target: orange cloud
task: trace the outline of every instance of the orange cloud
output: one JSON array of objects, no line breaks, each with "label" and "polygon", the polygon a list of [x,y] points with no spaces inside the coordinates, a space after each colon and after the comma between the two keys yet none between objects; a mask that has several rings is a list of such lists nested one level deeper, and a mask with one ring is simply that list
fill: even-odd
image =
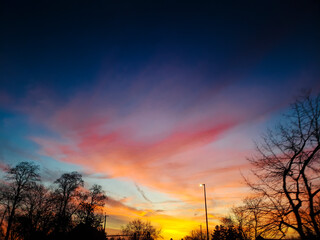
[{"label": "orange cloud", "polygon": [[[102,93],[93,94],[87,93],[81,93],[74,97],[68,102],[56,107],[46,101],[42,104],[50,109],[51,114],[43,114],[44,109],[40,106],[30,110],[44,126],[54,133],[55,137],[41,136],[32,136],[31,139],[39,145],[39,153],[59,161],[80,165],[88,172],[95,172],[107,177],[121,181],[131,181],[147,188],[150,195],[142,199],[147,204],[137,204],[136,198],[125,203],[111,198],[107,208],[108,214],[117,220],[110,221],[114,230],[118,229],[120,224],[137,217],[148,218],[163,226],[164,230],[171,234],[181,237],[203,220],[203,189],[198,187],[198,183],[207,183],[208,207],[212,224],[216,222],[218,217],[227,212],[226,207],[232,206],[235,202],[240,200],[245,191],[241,182],[240,170],[249,168],[244,157],[250,150],[241,148],[246,140],[240,133],[236,140],[226,143],[220,142],[227,136],[231,136],[232,130],[236,129],[248,120],[260,114],[234,106],[229,102],[218,101],[214,104],[214,98],[210,98],[210,94],[200,98],[201,106],[196,102],[192,102],[192,107],[178,110],[169,107],[165,99],[162,107],[160,94],[159,101],[153,104],[151,93],[150,102],[145,101],[133,108],[125,111],[126,105],[122,102],[116,102],[114,106],[106,101],[103,105],[101,99],[105,100]],[[178,201],[167,204],[165,211],[156,207],[157,198],[155,192],[162,193],[170,200]],[[212,105],[213,111],[203,111]],[[174,93],[167,97],[175,99]],[[210,103],[205,106],[205,100]],[[137,195],[142,194],[137,191]]]}]

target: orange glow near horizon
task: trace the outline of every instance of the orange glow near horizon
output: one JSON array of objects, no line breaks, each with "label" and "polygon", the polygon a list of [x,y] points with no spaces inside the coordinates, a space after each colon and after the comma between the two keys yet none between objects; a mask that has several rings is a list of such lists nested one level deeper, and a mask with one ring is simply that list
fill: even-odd
[{"label": "orange glow near horizon", "polygon": [[[108,234],[117,234],[121,232],[121,227],[130,221],[136,219],[140,219],[143,221],[149,221],[152,225],[161,230],[161,234],[164,239],[169,239],[171,238],[176,239],[180,239],[190,234],[190,230],[198,229],[200,224],[204,225],[205,221],[204,216],[187,218],[182,216],[174,216],[162,214],[152,214],[152,210],[140,211],[122,206],[120,207],[106,208],[105,210],[109,216],[107,221],[111,221],[107,226],[107,230]],[[113,224],[112,219],[114,216],[123,218],[124,222],[121,226]],[[209,215],[210,221],[210,229],[213,229],[214,225],[219,224],[219,220],[213,216]],[[203,211],[203,209],[200,210]]]}]

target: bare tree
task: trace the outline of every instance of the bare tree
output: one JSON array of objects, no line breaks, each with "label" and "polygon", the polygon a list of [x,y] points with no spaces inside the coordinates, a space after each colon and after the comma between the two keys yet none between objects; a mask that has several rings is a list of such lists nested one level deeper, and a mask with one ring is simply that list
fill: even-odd
[{"label": "bare tree", "polygon": [[123,234],[126,235],[130,236],[130,239],[135,240],[148,240],[162,238],[160,234],[161,234],[161,229],[158,229],[153,226],[152,226],[150,222],[144,222],[139,219],[137,219],[130,222],[124,227],[122,229]]},{"label": "bare tree", "polygon": [[[28,240],[61,239],[79,239],[84,237],[88,239],[105,239],[105,232],[100,228],[102,219],[99,214],[103,207],[107,199],[105,193],[100,185],[94,185],[88,190],[82,188],[83,184],[82,176],[77,172],[65,173],[54,182],[55,186],[47,188],[39,182],[38,166],[32,164],[27,162],[21,162],[16,167],[8,168],[4,181],[0,180],[0,239],[12,240],[19,239]],[[80,213],[77,220],[75,213]],[[151,227],[147,223],[145,227]]]},{"label": "bare tree", "polygon": [[235,220],[234,219],[236,227],[237,226],[242,237],[247,240],[252,239],[253,239],[252,228],[253,230],[253,225],[251,219],[248,215],[248,212],[245,206],[237,206],[239,207],[234,207],[231,209]]},{"label": "bare tree", "polygon": [[56,232],[65,232],[70,225],[72,216],[76,211],[79,204],[76,204],[81,196],[79,192],[79,187],[83,186],[84,183],[82,179],[82,175],[77,172],[73,172],[69,173],[65,173],[53,183],[58,184],[54,193],[54,197],[57,205],[57,223]]},{"label": "bare tree", "polygon": [[81,202],[79,208],[77,212],[78,217],[81,223],[91,226],[98,227],[101,225],[102,221],[102,214],[98,214],[97,212],[102,209],[105,204],[107,200],[107,195],[106,197],[105,193],[100,185],[95,184],[90,188],[89,192],[85,193]]},{"label": "bare tree", "polygon": [[5,237],[5,240],[8,240],[11,234],[11,229],[16,215],[16,211],[23,201],[25,197],[28,192],[40,179],[38,172],[39,171],[39,167],[29,162],[22,162],[14,167],[8,168],[6,172],[6,181],[1,188],[1,203],[4,207],[5,211],[5,214],[7,214],[7,225]]},{"label": "bare tree", "polygon": [[249,186],[254,190],[264,195],[268,201],[269,226],[273,225],[284,236],[289,228],[295,230],[299,235],[301,239],[310,239],[313,235],[318,239],[320,238],[319,223],[320,210],[319,205],[320,179],[320,156],[319,152],[320,148],[320,95],[313,98],[309,95],[298,100],[293,104],[290,112],[285,115],[284,121],[273,130],[270,130],[263,136],[261,144],[257,144],[257,154],[249,159],[253,166],[253,173],[256,179],[248,181]]},{"label": "bare tree", "polygon": [[194,229],[190,231],[190,235],[184,237],[184,239],[197,240],[201,240],[205,238],[205,236],[203,232],[202,233],[202,228],[201,230],[199,229]]},{"label": "bare tree", "polygon": [[270,236],[271,235],[275,235],[277,231],[275,231],[272,224],[270,226],[269,213],[269,205],[262,196],[257,195],[248,197],[243,200],[243,204],[237,207],[232,208],[232,213],[235,220],[236,225],[238,228],[244,239],[255,239],[259,236],[266,234]]},{"label": "bare tree", "polygon": [[49,232],[52,231],[53,226],[54,214],[54,203],[50,191],[41,184],[36,184],[26,193],[25,198],[20,207],[20,212],[17,217],[16,223],[14,227],[14,231],[18,233],[21,238],[26,240],[31,239],[29,240],[35,239],[35,235],[48,235]]}]

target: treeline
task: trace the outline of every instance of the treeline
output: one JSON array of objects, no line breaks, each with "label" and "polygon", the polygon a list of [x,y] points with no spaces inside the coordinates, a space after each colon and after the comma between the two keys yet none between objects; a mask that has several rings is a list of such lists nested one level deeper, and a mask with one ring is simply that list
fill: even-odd
[{"label": "treeline", "polygon": [[153,240],[161,238],[163,238],[161,235],[161,229],[159,229],[155,227],[148,221],[145,222],[140,219],[136,219],[131,221],[127,224],[128,225],[122,226],[122,235],[126,235],[129,240]]},{"label": "treeline", "polygon": [[[250,177],[245,177],[245,181],[252,191],[249,197],[245,198],[241,205],[231,209],[230,215],[222,219],[222,223],[211,232],[212,240],[250,240],[263,237],[280,239],[295,237],[302,240],[320,239],[320,95],[314,96],[306,94],[291,105],[291,109],[284,116],[283,121],[265,133],[256,145],[256,153],[248,159],[252,166]],[[194,240],[201,239],[201,233],[195,229],[188,237]]]},{"label": "treeline", "polygon": [[[216,240],[246,240],[246,239],[241,231],[242,231],[239,227],[236,222],[234,222],[230,217],[226,217],[221,220],[221,224],[220,225],[216,225],[213,230],[209,230],[209,239]],[[195,229],[190,232],[190,235],[185,236],[183,240],[205,240],[207,239],[206,232],[199,229]]]},{"label": "treeline", "polygon": [[17,165],[6,170],[4,181],[0,183],[0,239],[9,240],[35,240],[92,239],[101,240],[106,238],[102,225],[104,219],[101,210],[107,200],[105,193],[100,185],[94,185],[89,189],[85,189],[82,177],[78,172],[64,173],[49,187],[44,186],[41,181],[39,171],[39,166],[29,162],[22,162]]}]

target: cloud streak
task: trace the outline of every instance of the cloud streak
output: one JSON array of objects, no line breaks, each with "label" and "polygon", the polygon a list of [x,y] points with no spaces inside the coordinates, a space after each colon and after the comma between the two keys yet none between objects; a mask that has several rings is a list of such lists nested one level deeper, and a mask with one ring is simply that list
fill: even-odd
[{"label": "cloud streak", "polygon": [[[27,115],[31,124],[36,124],[45,129],[46,133],[29,135],[28,139],[36,143],[38,147],[38,159],[49,158],[64,163],[79,165],[85,177],[100,181],[114,179],[120,182],[133,182],[133,190],[130,194],[131,200],[125,204],[110,197],[108,204],[108,214],[117,216],[118,222],[124,222],[135,217],[154,218],[160,223],[166,218],[183,222],[184,217],[191,218],[185,224],[192,225],[202,217],[200,206],[203,202],[201,189],[196,186],[204,181],[208,187],[208,199],[211,203],[212,221],[225,213],[226,209],[244,196],[245,190],[241,179],[240,170],[245,171],[250,167],[244,158],[250,154],[251,140],[247,129],[264,121],[269,115],[285,106],[289,99],[276,96],[269,100],[273,90],[267,88],[251,87],[248,95],[248,89],[239,90],[237,81],[231,78],[226,85],[219,81],[209,89],[193,84],[186,86],[181,85],[181,80],[171,79],[161,81],[147,91],[143,87],[146,80],[141,80],[140,86],[134,85],[113,93],[110,86],[106,86],[104,81],[97,87],[92,87],[85,91],[79,91],[62,101],[52,92],[38,88],[31,91],[14,110]],[[58,173],[52,172],[49,181]],[[181,75],[187,79],[193,77],[191,72],[191,76]],[[139,77],[147,77],[148,71]],[[158,193],[164,194],[159,198]]]},{"label": "cloud streak", "polygon": [[141,195],[147,202],[152,203],[152,202],[148,197],[147,199],[146,195],[142,189],[135,183],[136,188]]}]

